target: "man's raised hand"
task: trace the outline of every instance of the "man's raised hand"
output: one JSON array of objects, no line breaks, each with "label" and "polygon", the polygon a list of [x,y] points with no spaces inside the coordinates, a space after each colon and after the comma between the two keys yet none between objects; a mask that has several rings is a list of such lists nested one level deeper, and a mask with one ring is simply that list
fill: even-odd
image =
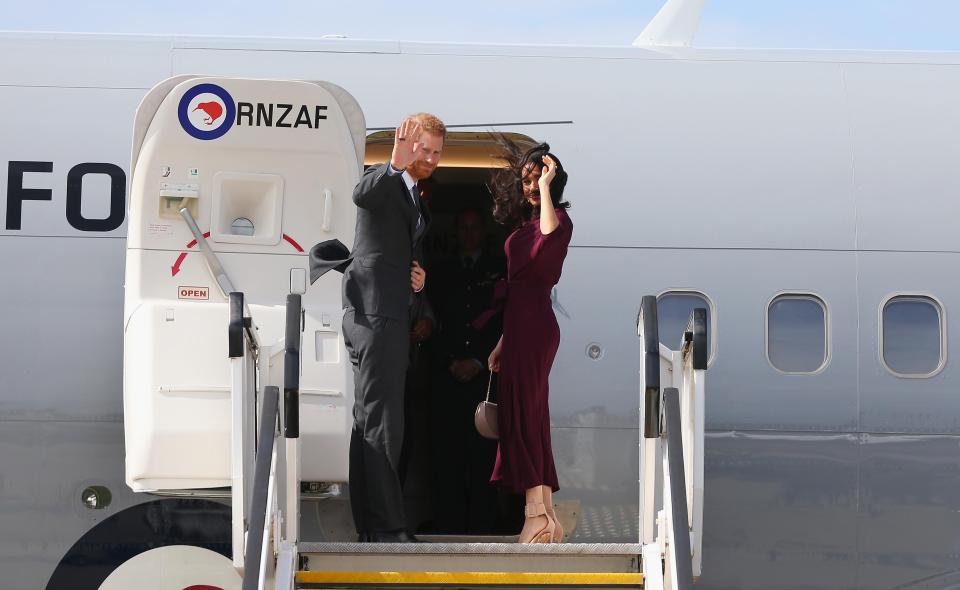
[{"label": "man's raised hand", "polygon": [[393,167],[398,170],[403,170],[412,163],[415,159],[421,131],[420,124],[411,118],[404,120],[396,130],[395,140],[390,162]]}]

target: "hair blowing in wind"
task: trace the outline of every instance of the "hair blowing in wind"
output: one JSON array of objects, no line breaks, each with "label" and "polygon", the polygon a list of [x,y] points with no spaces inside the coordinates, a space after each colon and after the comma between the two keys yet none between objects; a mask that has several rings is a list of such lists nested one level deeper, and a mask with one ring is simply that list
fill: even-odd
[{"label": "hair blowing in wind", "polygon": [[539,169],[544,168],[543,157],[548,154],[556,163],[556,175],[549,187],[554,208],[568,209],[571,203],[563,200],[563,193],[568,177],[557,155],[551,153],[549,144],[544,142],[525,151],[515,142],[501,133],[496,137],[502,152],[495,157],[504,162],[505,166],[494,171],[491,178],[490,187],[494,202],[493,215],[497,222],[511,229],[534,217],[539,216],[539,208],[532,205],[523,197],[522,180],[524,170],[531,164]]}]

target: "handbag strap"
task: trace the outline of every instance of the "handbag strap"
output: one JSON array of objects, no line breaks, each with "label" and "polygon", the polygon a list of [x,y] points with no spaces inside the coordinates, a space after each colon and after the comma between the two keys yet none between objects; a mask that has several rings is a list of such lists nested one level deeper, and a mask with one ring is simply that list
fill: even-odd
[{"label": "handbag strap", "polygon": [[493,379],[494,373],[495,372],[491,371],[489,373],[489,378],[487,391],[486,396],[486,402],[490,402],[490,398]]}]

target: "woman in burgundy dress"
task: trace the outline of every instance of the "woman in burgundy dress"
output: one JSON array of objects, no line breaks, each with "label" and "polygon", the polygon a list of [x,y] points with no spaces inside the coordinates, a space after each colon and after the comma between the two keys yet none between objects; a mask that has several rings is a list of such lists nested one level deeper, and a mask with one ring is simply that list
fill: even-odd
[{"label": "woman in burgundy dress", "polygon": [[559,488],[552,451],[548,397],[548,378],[559,345],[560,331],[552,308],[551,291],[559,280],[572,232],[572,224],[566,212],[570,204],[562,199],[567,177],[558,159],[549,152],[549,144],[540,144],[521,155],[515,145],[506,142],[508,167],[494,178],[494,217],[515,229],[506,241],[507,277],[500,287],[505,288],[503,334],[488,360],[490,370],[499,373],[497,394],[500,443],[491,481],[513,492],[526,494],[525,522],[519,538],[520,543],[560,542],[564,534],[553,509],[552,493]]}]

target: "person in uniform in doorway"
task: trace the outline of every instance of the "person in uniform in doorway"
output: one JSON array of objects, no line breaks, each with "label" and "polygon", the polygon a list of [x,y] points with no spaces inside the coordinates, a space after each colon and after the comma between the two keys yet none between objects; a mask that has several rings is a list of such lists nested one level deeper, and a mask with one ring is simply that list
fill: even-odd
[{"label": "person in uniform in doorway", "polygon": [[485,398],[488,381],[487,359],[501,333],[499,317],[493,318],[479,330],[471,324],[479,315],[490,307],[494,284],[504,275],[504,260],[484,252],[486,226],[483,214],[475,209],[465,209],[456,216],[457,251],[454,257],[434,269],[428,293],[441,327],[434,350],[436,357],[432,393],[433,470],[436,494],[434,509],[438,532],[458,534],[486,534],[496,532],[501,521],[498,508],[497,490],[488,483],[496,454],[496,442],[482,438],[473,427],[473,415],[478,403]]},{"label": "person in uniform in doorway", "polygon": [[417,182],[432,175],[440,160],[446,136],[446,127],[438,117],[423,112],[407,118],[398,126],[390,161],[367,169],[352,194],[358,208],[353,252],[347,261],[331,260],[335,248],[323,243],[311,252],[312,280],[330,268],[344,269],[343,290],[345,312],[341,329],[354,372],[355,391],[354,420],[350,445],[349,485],[353,519],[361,541],[382,542],[409,542],[415,540],[408,534],[399,471],[404,428],[404,390],[411,336],[410,305],[426,283],[421,244],[431,219],[421,200]]},{"label": "person in uniform in doorway", "polygon": [[563,533],[553,507],[552,495],[559,487],[552,450],[548,394],[548,377],[559,346],[560,330],[552,307],[551,292],[559,280],[573,230],[572,222],[566,212],[570,204],[562,199],[567,176],[558,158],[549,152],[549,144],[540,144],[521,154],[515,145],[506,140],[508,167],[494,176],[495,219],[514,230],[505,242],[508,271],[498,295],[504,304],[502,337],[488,358],[489,369],[498,373],[498,422],[500,442],[491,481],[526,497],[525,521],[518,540],[522,543],[545,543],[562,541]]}]

